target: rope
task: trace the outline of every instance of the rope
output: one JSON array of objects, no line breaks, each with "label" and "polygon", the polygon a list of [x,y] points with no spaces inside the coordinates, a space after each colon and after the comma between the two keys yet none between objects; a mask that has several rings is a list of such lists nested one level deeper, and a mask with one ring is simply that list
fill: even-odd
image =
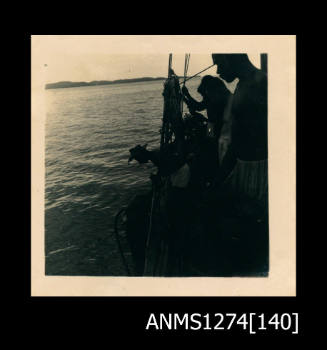
[{"label": "rope", "polygon": [[118,246],[122,259],[124,265],[128,276],[131,276],[131,274],[122,248],[119,237],[117,225],[118,223],[118,219],[121,214],[127,210],[124,208],[122,208],[117,214],[115,218],[114,230],[115,236]]},{"label": "rope", "polygon": [[[149,261],[148,260],[148,252],[150,248],[150,244],[151,236],[153,228],[153,224],[154,208],[158,202],[160,206],[160,189],[157,189],[158,184],[153,184],[153,189],[151,207],[149,217],[149,225],[145,249],[145,258],[143,274],[144,275],[147,273]],[[166,115],[171,107],[171,105],[167,104],[165,100],[164,109],[164,113],[163,124],[161,130],[161,135],[159,157],[161,158],[164,148],[169,142],[171,138],[171,133],[170,124],[169,120],[166,119]],[[168,69],[168,79],[172,77],[172,54],[169,54]]]},{"label": "rope", "polygon": [[[181,101],[181,105],[176,101],[170,97],[164,95],[165,99],[170,98],[170,101],[165,100],[164,107],[164,113],[163,124],[161,129],[161,133],[160,148],[159,157],[161,158],[164,147],[171,141],[172,133],[170,121],[166,119],[166,115],[173,109],[182,111],[183,105],[183,101]],[[145,250],[146,250],[144,266],[143,275],[148,273],[149,256],[148,252],[150,248],[150,243],[153,227],[153,219],[155,207],[158,208],[158,202],[160,206],[160,188],[157,188],[158,184],[153,184],[152,200],[149,218],[149,226],[148,230]],[[184,84],[185,84],[188,68],[189,66],[190,54],[185,54],[184,71]],[[168,69],[168,79],[172,78],[172,54],[169,54]],[[157,265],[155,264],[155,270]]]},{"label": "rope", "polygon": [[185,82],[193,78],[203,72],[209,69],[215,65],[216,64],[214,64],[210,66],[201,71],[190,77],[185,79],[184,81],[179,83],[180,84],[185,84]]},{"label": "rope", "polygon": [[149,223],[149,227],[147,237],[145,252],[145,258],[143,275],[145,275],[145,274],[147,270],[148,261],[147,256],[148,258],[148,252],[152,230],[153,215],[154,205],[156,193],[155,186],[153,186],[153,190],[151,207],[150,214]]},{"label": "rope", "polygon": [[184,72],[184,78],[183,85],[185,85],[186,78],[189,64],[190,54],[185,54]]},{"label": "rope", "polygon": [[153,194],[152,199],[150,213],[149,228],[147,240],[146,244],[146,248],[148,249],[150,241],[150,235],[152,230],[153,214],[154,205],[156,192],[154,187],[153,192]]},{"label": "rope", "polygon": [[[186,78],[188,70],[189,62],[190,58],[190,54],[185,54],[184,71],[184,79],[183,84],[185,87]],[[181,113],[183,116],[183,99],[181,99]]]}]

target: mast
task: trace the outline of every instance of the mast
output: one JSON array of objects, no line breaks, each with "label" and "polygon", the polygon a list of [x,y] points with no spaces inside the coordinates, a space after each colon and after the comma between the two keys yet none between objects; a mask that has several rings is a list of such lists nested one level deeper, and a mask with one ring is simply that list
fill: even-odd
[{"label": "mast", "polygon": [[164,99],[163,118],[163,122],[161,130],[161,137],[160,150],[162,150],[169,144],[173,141],[173,135],[174,137],[179,149],[183,140],[183,126],[181,107],[181,102],[182,98],[178,76],[177,76],[172,68],[172,54],[169,54],[168,77],[164,84],[164,89],[163,93]]},{"label": "mast", "polygon": [[263,54],[260,54],[261,65],[261,69],[263,72],[267,74],[267,54],[265,53],[261,53]]}]

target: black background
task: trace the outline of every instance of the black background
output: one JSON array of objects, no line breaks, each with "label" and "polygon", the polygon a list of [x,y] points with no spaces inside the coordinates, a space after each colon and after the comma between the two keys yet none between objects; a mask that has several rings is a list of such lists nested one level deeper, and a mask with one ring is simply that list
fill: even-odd
[{"label": "black background", "polygon": [[[125,346],[137,336],[161,338],[163,334],[176,335],[186,334],[191,336],[202,335],[222,337],[231,337],[236,335],[245,336],[246,332],[237,329],[219,334],[212,331],[146,331],[145,327],[150,313],[209,313],[224,312],[241,314],[245,312],[266,313],[267,316],[277,313],[299,312],[299,336],[308,334],[308,325],[314,321],[305,302],[309,298],[304,288],[304,264],[302,222],[302,153],[301,138],[302,100],[301,79],[302,35],[298,30],[282,27],[280,19],[285,15],[279,13],[279,30],[265,30],[267,23],[267,17],[256,17],[248,23],[253,30],[227,26],[233,20],[236,24],[244,15],[241,8],[237,14],[227,18],[227,24],[222,23],[221,18],[223,7],[215,7],[214,11],[207,6],[202,16],[192,4],[193,15],[186,14],[184,9],[179,12],[163,3],[167,12],[162,14],[163,18],[158,18],[156,13],[151,16],[146,13],[145,18],[136,17],[131,23],[130,17],[126,17],[122,23],[109,21],[117,14],[117,9],[113,8],[103,16],[91,21],[87,27],[82,23],[82,30],[77,30],[71,21],[75,13],[63,11],[53,20],[44,15],[39,17],[37,22],[32,21],[16,37],[21,45],[18,56],[20,73],[24,78],[20,127],[22,146],[19,150],[20,170],[19,190],[20,198],[24,197],[23,214],[15,224],[22,240],[21,251],[19,255],[22,259],[22,266],[16,275],[23,277],[17,289],[18,294],[11,305],[12,310],[9,322],[14,330],[18,328],[27,330],[25,340],[30,340],[44,346],[73,346],[79,343],[95,347],[101,339],[108,348],[113,346],[112,338],[118,335],[119,339],[118,346]],[[31,152],[30,119],[30,35],[53,34],[198,34],[208,35],[231,34],[264,34],[297,35],[297,297],[291,297],[30,297],[31,282],[30,257],[31,236],[30,223],[31,198],[30,193]],[[270,331],[276,336],[284,333]],[[98,19],[102,25],[99,30]],[[203,24],[209,22],[209,28]],[[14,332],[18,338],[20,332]],[[109,30],[105,27],[110,22]],[[173,21],[176,26],[170,26]]]}]

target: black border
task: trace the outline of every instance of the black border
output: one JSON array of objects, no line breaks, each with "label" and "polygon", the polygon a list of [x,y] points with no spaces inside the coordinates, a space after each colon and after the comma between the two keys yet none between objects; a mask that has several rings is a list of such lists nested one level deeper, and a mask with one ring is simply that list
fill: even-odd
[{"label": "black border", "polygon": [[[24,86],[22,119],[23,159],[24,172],[23,181],[24,204],[25,209],[22,222],[23,226],[23,242],[22,246],[23,268],[23,293],[20,297],[24,307],[24,320],[28,323],[29,315],[33,315],[41,332],[47,334],[52,327],[59,327],[56,323],[59,319],[61,335],[77,330],[81,332],[94,332],[105,335],[109,332],[112,336],[116,332],[134,335],[160,335],[164,332],[145,332],[145,324],[151,312],[172,312],[187,313],[198,312],[202,313],[227,312],[235,312],[239,314],[244,312],[273,313],[298,312],[301,328],[300,334],[304,335],[304,300],[306,295],[303,289],[303,253],[302,212],[302,178],[301,174],[302,162],[302,121],[301,58],[302,51],[301,42],[302,36],[293,32],[283,33],[283,35],[296,35],[297,73],[297,121],[296,128],[297,140],[296,144],[297,150],[296,160],[297,164],[297,235],[296,248],[297,254],[296,277],[296,297],[31,297],[31,184],[31,55],[30,36],[44,34],[37,30],[23,34],[23,55],[22,76],[24,76]],[[150,33],[141,30],[131,34],[172,34],[168,31],[163,32],[154,30]],[[61,34],[58,30],[49,30],[46,35]],[[200,334],[213,335],[213,333],[202,331],[193,333]],[[221,32],[213,35],[232,34],[238,34]],[[107,33],[110,34],[127,34],[120,32]],[[86,34],[98,34],[90,31]],[[64,33],[67,34],[84,34],[80,33]],[[235,335],[235,333],[226,334],[222,335]],[[186,34],[183,31],[177,34]],[[277,34],[268,32],[264,34]],[[170,334],[176,335],[176,331]],[[103,317],[99,318],[100,313]]]}]

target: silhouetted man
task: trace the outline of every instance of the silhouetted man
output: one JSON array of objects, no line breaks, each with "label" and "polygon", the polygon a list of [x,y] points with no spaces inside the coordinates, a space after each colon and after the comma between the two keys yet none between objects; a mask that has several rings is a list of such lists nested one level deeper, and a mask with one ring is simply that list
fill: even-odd
[{"label": "silhouetted man", "polygon": [[191,111],[200,111],[207,110],[208,121],[209,123],[208,132],[208,136],[212,136],[217,139],[219,138],[223,122],[223,115],[226,104],[230,94],[223,81],[218,78],[208,75],[203,77],[200,85],[198,88],[198,92],[202,95],[203,99],[201,102],[196,101],[189,93],[187,88],[183,85],[182,91],[184,94],[184,100],[188,106]]},{"label": "silhouetted man", "polygon": [[208,121],[206,142],[202,146],[201,158],[205,161],[201,166],[204,172],[207,172],[208,184],[216,174],[219,162],[218,147],[218,142],[224,121],[224,113],[227,102],[231,94],[221,79],[208,75],[203,77],[200,85],[198,88],[198,92],[202,95],[203,99],[201,102],[196,101],[189,93],[187,88],[184,85],[182,89],[184,99],[191,113],[199,111],[207,110]]},{"label": "silhouetted man", "polygon": [[268,157],[267,140],[267,77],[265,73],[252,65],[246,54],[212,54],[213,61],[217,66],[217,72],[224,81],[231,82],[238,78],[239,80],[237,87],[234,94],[231,112],[233,117],[231,136],[231,144],[227,153],[223,160],[219,177],[220,182],[225,181],[229,176],[229,180],[236,191],[258,200],[267,208],[268,190],[267,157]]}]

